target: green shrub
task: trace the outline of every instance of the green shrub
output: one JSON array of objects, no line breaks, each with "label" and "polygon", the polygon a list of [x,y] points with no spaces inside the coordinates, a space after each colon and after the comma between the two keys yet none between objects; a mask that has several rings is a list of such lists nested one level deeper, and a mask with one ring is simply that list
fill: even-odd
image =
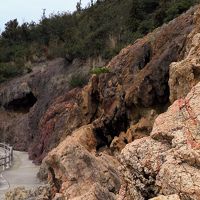
[{"label": "green shrub", "polygon": [[0,72],[1,78],[0,76],[1,82],[13,77],[14,77],[23,73],[23,68],[14,64],[6,63],[0,63]]},{"label": "green shrub", "polygon": [[190,8],[190,6],[192,6],[194,2],[194,0],[176,0],[176,2],[174,4],[170,5],[168,9],[166,11],[166,16],[165,21],[167,22],[171,20],[176,17]]},{"label": "green shrub", "polygon": [[90,72],[92,74],[101,75],[99,74],[108,73],[110,72],[108,68],[104,67],[97,67],[93,68]]},{"label": "green shrub", "polygon": [[83,87],[88,81],[87,75],[82,74],[78,73],[79,74],[73,74],[70,79],[69,82],[69,84],[70,88]]}]

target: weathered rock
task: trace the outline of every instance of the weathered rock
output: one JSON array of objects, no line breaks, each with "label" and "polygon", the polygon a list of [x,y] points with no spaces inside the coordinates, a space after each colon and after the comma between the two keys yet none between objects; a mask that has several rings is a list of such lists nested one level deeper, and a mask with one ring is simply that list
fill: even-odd
[{"label": "weathered rock", "polygon": [[181,200],[185,200],[190,199],[195,200],[199,200],[200,194],[200,136],[199,132],[200,124],[199,118],[200,112],[199,101],[200,103],[200,82],[190,92],[185,99],[178,100],[171,106],[166,113],[161,114],[155,121],[150,137],[137,140],[126,146],[122,151],[121,158],[121,162],[123,165],[122,169],[121,169],[128,184],[128,189],[133,199],[140,200],[156,196],[159,194],[168,195],[175,194],[179,194]]},{"label": "weathered rock", "polygon": [[165,196],[161,195],[157,197],[150,199],[151,200],[180,200],[179,196],[176,194],[175,195]]},{"label": "weathered rock", "polygon": [[[110,73],[102,74],[96,78],[93,91],[95,91],[95,101],[98,106],[96,110],[96,116],[93,117],[93,123],[98,141],[100,142],[99,146],[110,146],[110,144],[116,149],[122,149],[126,142],[122,141],[129,141],[130,134],[124,134],[130,126],[132,127],[138,123],[142,118],[146,118],[150,114],[145,111],[154,108],[157,113],[163,112],[169,100],[169,89],[168,85],[169,71],[169,66],[172,62],[183,58],[183,52],[185,48],[185,43],[187,36],[193,29],[193,15],[196,8],[193,8],[185,14],[151,33],[145,37],[136,41],[134,44],[123,49],[117,56],[112,59],[108,65]],[[152,118],[149,124],[153,123],[154,119]],[[147,128],[151,131],[151,126]],[[141,137],[145,135],[143,131]],[[140,137],[139,134],[135,138]],[[91,102],[94,97],[92,97],[90,102]]]},{"label": "weathered rock", "polygon": [[24,151],[28,149],[29,143],[30,132],[28,118],[27,114],[21,113],[11,113],[11,114],[3,109],[0,108],[0,128],[1,142],[3,142],[5,141],[11,144],[13,144],[14,148],[20,150],[20,151]]},{"label": "weathered rock", "polygon": [[170,66],[169,86],[170,88],[170,101],[173,102],[178,99],[186,96],[193,86],[195,86],[200,80],[200,61],[199,56],[200,52],[200,48],[199,44],[200,40],[200,18],[199,14],[200,12],[199,10],[195,13],[194,17],[194,21],[195,25],[191,33],[188,35],[186,45],[186,50],[185,55],[183,60],[176,62],[172,63]]},{"label": "weathered rock", "polygon": [[41,186],[36,189],[32,190],[31,189],[27,189],[24,187],[19,187],[14,189],[10,191],[5,194],[5,200],[50,200],[51,198],[50,188],[47,184],[46,186]]},{"label": "weathered rock", "polygon": [[[118,137],[121,132],[127,132],[128,127],[138,124],[141,118],[147,118],[147,109],[155,109],[158,114],[163,111],[169,99],[169,89],[168,85],[169,71],[169,65],[173,62],[183,58],[183,51],[185,48],[185,40],[192,30],[194,25],[193,18],[195,7],[168,24],[156,30],[142,39],[137,40],[134,44],[123,49],[108,65],[109,73],[104,73],[98,76],[93,76],[90,82],[82,91],[74,90],[69,93],[69,77],[74,73],[87,73],[92,65],[90,61],[79,61],[75,59],[67,65],[64,64],[64,60],[60,59],[35,67],[32,72],[26,75],[7,82],[0,86],[0,104],[5,108],[16,108],[16,105],[28,100],[28,109],[25,110],[26,114],[21,119],[20,123],[18,120],[14,121],[9,126],[12,132],[8,131],[6,137],[6,142],[11,134],[15,137],[24,136],[25,140],[31,143],[29,150],[31,158],[38,162],[42,160],[44,156],[64,138],[74,130],[84,125],[92,123],[94,127],[98,144],[97,149],[105,146],[109,147],[115,137]],[[20,149],[27,149],[27,142],[21,141]],[[15,131],[12,127],[16,127],[17,122],[20,124],[20,130]],[[10,110],[6,110],[10,116],[17,113]],[[11,143],[17,147],[14,139]],[[31,104],[34,98],[36,98],[34,104]],[[101,58],[96,62],[102,63]],[[139,132],[135,138],[140,137]],[[27,99],[27,95],[33,97]],[[148,123],[152,124],[153,120]],[[124,147],[120,146],[119,150]],[[149,131],[152,128],[148,127]],[[128,140],[128,138],[123,139]]]},{"label": "weathered rock", "polygon": [[170,148],[168,144],[163,145],[161,142],[154,141],[153,139],[145,137],[145,138],[136,141],[132,143],[127,145],[122,151],[121,162],[123,166],[121,169],[125,176],[125,178],[128,182],[128,189],[130,194],[133,199],[138,200],[153,197],[158,191],[158,187],[155,186],[155,178],[161,167],[163,160],[165,156],[165,152]]},{"label": "weathered rock", "polygon": [[136,104],[137,105],[142,105],[146,107],[161,103],[161,104],[165,104],[168,100],[169,91],[168,85],[169,69],[169,65],[173,62],[182,58],[182,51],[185,47],[185,41],[188,34],[192,31],[193,25],[193,14],[196,9],[192,9],[186,14],[182,15],[168,24],[161,27],[152,32],[142,39],[137,40],[134,44],[129,46],[121,51],[119,55],[112,59],[108,66],[109,66],[119,81],[117,82],[123,87],[125,95],[125,100],[128,105]]},{"label": "weathered rock", "polygon": [[78,105],[78,102],[80,98],[80,89],[75,89],[56,99],[54,103],[48,108],[45,114],[41,119],[39,123],[39,128],[40,134],[35,138],[35,142],[34,143],[29,149],[30,158],[33,159],[38,162],[42,162],[41,161],[47,153],[47,152],[58,144],[62,138],[63,137],[70,133],[76,128],[83,124],[84,119],[81,115],[81,111]]},{"label": "weathered rock", "polygon": [[27,82],[19,82],[19,84],[14,85],[12,88],[6,87],[5,88],[1,93],[0,99],[1,99],[0,105],[2,105],[6,107],[8,107],[9,103],[17,99],[21,99],[25,97],[27,94],[31,93],[31,89]]},{"label": "weathered rock", "polygon": [[[35,153],[38,157],[42,156],[37,160],[41,160],[47,149],[51,149],[54,145],[58,144],[60,137],[62,133],[58,134],[57,139],[53,131],[49,136],[48,142],[43,141],[47,146],[43,149],[39,147],[41,144],[35,144],[38,140],[42,143],[41,138],[44,138],[43,128],[40,126],[41,122],[45,120],[46,116],[52,113],[51,118],[56,117],[56,112],[61,113],[61,108],[58,104],[59,101],[65,100],[66,94],[70,90],[69,80],[72,74],[77,73],[87,73],[90,68],[90,63],[83,61],[77,61],[67,65],[65,64],[64,59],[57,59],[55,60],[39,64],[33,67],[30,73],[6,82],[0,85],[0,104],[1,108],[0,115],[4,120],[0,121],[1,136],[0,138],[2,142],[3,137],[6,142],[12,144],[16,150],[27,150],[31,143],[33,143],[40,148],[39,152],[37,147],[36,153],[31,151],[32,157]],[[57,124],[56,131],[61,132],[61,130],[57,130],[64,124],[64,118],[61,118],[61,115],[57,117]],[[54,102],[54,116],[52,107],[50,107]],[[62,113],[66,115],[65,109],[63,107]],[[68,101],[70,94],[66,100]]]},{"label": "weathered rock", "polygon": [[120,152],[126,145],[126,144],[130,143],[135,140],[140,138],[148,136],[152,130],[153,123],[155,119],[156,115],[156,111],[151,110],[146,118],[142,117],[139,121],[138,123],[131,125],[129,129],[125,132],[121,132],[118,137],[116,135],[114,138],[111,143],[110,148],[115,152]]},{"label": "weathered rock", "polygon": [[52,199],[55,200],[65,200],[64,196],[62,195],[64,194],[56,193],[54,198]]},{"label": "weathered rock", "polygon": [[114,200],[116,199],[114,194],[110,192],[107,188],[101,186],[101,185],[97,183],[93,185],[89,191],[82,195],[83,196],[73,198],[73,200],[94,200],[103,199],[110,200]]},{"label": "weathered rock", "polygon": [[91,126],[85,126],[74,132],[72,136],[68,136],[58,147],[52,150],[44,160],[44,161],[48,167],[50,181],[54,186],[56,193],[62,193],[66,199],[83,199],[87,200],[106,199],[114,199],[115,195],[118,191],[120,187],[120,180],[118,171],[116,169],[118,165],[117,161],[109,155],[103,154],[100,156],[95,156],[95,151],[96,140]]}]

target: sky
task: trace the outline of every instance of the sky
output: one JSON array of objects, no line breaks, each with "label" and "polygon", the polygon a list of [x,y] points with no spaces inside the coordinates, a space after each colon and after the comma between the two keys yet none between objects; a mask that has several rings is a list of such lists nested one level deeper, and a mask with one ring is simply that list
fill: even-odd
[{"label": "sky", "polygon": [[[35,21],[33,22],[38,22],[42,15],[43,9],[46,9],[46,16],[49,16],[50,13],[64,12],[68,11],[73,12],[76,8],[76,4],[78,0],[28,0],[30,1],[24,0],[1,0],[0,5],[0,32],[3,31],[5,23],[9,21],[10,20],[15,19],[17,18],[19,23],[28,22]],[[82,7],[85,7],[90,1],[91,0],[82,0]]]}]

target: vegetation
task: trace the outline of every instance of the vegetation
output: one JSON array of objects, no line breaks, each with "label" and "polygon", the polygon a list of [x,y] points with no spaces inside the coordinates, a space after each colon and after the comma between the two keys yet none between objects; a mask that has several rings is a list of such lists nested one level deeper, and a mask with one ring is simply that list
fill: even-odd
[{"label": "vegetation", "polygon": [[22,72],[22,67],[21,67],[18,65],[7,63],[0,63],[0,83],[3,82],[9,78],[14,77],[21,74]]},{"label": "vegetation", "polygon": [[109,69],[105,67],[95,67],[90,71],[92,75],[93,74],[99,75],[105,73],[109,73]]},{"label": "vegetation", "polygon": [[87,75],[82,74],[78,73],[79,74],[73,74],[70,79],[69,81],[69,85],[71,89],[74,88],[79,87],[83,87],[88,81]]},{"label": "vegetation", "polygon": [[57,57],[63,57],[67,54],[72,58],[80,58],[85,59],[91,57],[95,57],[100,56],[105,59],[109,59],[121,50],[126,45],[133,42],[137,38],[142,36],[155,28],[176,17],[185,11],[191,6],[200,1],[200,0],[97,0],[95,3],[91,0],[91,5],[83,9],[81,6],[81,0],[77,4],[77,10],[73,13],[61,13],[53,14],[47,18],[44,14],[39,23],[23,23],[21,26],[16,19],[10,21],[6,23],[5,28],[0,37],[0,81],[3,81],[9,78],[23,73],[23,67],[27,61],[36,62],[41,58],[50,59]]}]

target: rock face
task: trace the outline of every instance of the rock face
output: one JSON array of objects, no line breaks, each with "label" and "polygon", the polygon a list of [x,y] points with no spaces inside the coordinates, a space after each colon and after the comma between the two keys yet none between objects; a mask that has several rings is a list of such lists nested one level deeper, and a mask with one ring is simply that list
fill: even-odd
[{"label": "rock face", "polygon": [[195,13],[194,18],[194,20],[195,26],[193,30],[188,36],[186,44],[186,50],[185,54],[184,59],[178,62],[175,62],[170,65],[170,74],[169,79],[170,93],[170,101],[173,102],[177,99],[181,98],[186,96],[193,86],[195,86],[200,80],[200,61],[199,59],[200,49],[199,45],[200,41],[200,27],[199,29],[200,21],[200,14],[199,10]]},{"label": "rock face", "polygon": [[[71,95],[72,97],[72,92],[66,98],[66,94],[70,89],[69,81],[72,74],[77,73],[87,74],[90,68],[89,63],[75,61],[69,65],[65,64],[64,59],[55,59],[57,60],[46,62],[34,67],[31,73],[15,79],[4,83],[0,85],[0,105],[1,107],[0,116],[3,120],[0,121],[0,128],[1,140],[4,138],[5,141],[13,145],[15,149],[22,150],[26,150],[30,147],[30,143],[34,143],[37,139],[39,142],[41,138],[38,139],[38,134],[39,136],[42,129],[42,124],[46,119],[48,122],[47,115],[52,117],[56,116],[56,111],[53,116],[53,106],[55,107],[59,105],[55,102],[63,101],[62,99],[67,98]],[[47,145],[48,147],[53,145],[55,141],[48,139],[53,142]],[[40,155],[44,152],[41,148],[39,151],[41,152]],[[62,122],[60,118],[56,121],[60,120],[60,125]],[[58,113],[60,108],[61,111],[61,105],[58,109]],[[53,103],[55,104],[50,108],[49,108]],[[45,118],[40,122],[42,117]],[[50,111],[47,111],[48,107]],[[36,151],[38,152],[38,147]],[[35,157],[32,155],[33,159]]]},{"label": "rock face", "polygon": [[[94,76],[91,80],[90,85],[82,91],[85,98],[84,103],[80,106],[84,109],[85,117],[92,116],[91,121],[94,127],[96,135],[98,139],[98,149],[104,146],[110,146],[116,149],[120,149],[128,143],[139,137],[140,133],[143,136],[148,135],[151,131],[152,125],[156,115],[159,113],[164,111],[169,99],[169,89],[168,85],[169,71],[169,66],[172,62],[183,58],[183,52],[185,43],[187,36],[193,29],[193,15],[196,8],[194,8],[170,23],[156,30],[142,39],[137,40],[134,44],[129,46],[121,51],[118,56],[112,59],[108,65],[109,73],[105,73],[98,76]],[[145,123],[141,121],[147,121],[145,126],[139,130],[140,124]],[[119,145],[114,141],[119,140],[120,144]],[[131,127],[131,131],[127,132],[127,131]]]},{"label": "rock face", "polygon": [[[185,44],[187,37],[191,32],[195,25],[193,21],[194,8],[170,23],[157,30],[124,49],[108,65],[109,73],[104,73],[98,76],[93,76],[87,86],[80,92],[78,113],[85,121],[86,126],[82,126],[76,131],[68,131],[67,126],[71,127],[71,123],[66,125],[67,138],[48,154],[43,161],[48,171],[50,182],[53,188],[54,196],[59,195],[66,199],[112,199],[143,200],[156,197],[162,199],[198,199],[199,193],[199,174],[198,125],[199,121],[195,121],[198,115],[198,107],[192,106],[192,104],[196,105],[200,97],[200,84],[196,86],[186,99],[179,100],[170,107],[166,113],[162,114],[157,118],[158,114],[164,110],[167,105],[169,96],[168,80],[169,76],[169,65],[173,62],[184,58]],[[117,155],[122,150],[119,164],[116,158],[109,155]],[[69,111],[69,115],[74,112],[74,108]],[[66,114],[65,119],[69,119]],[[155,118],[156,120],[152,129]]]},{"label": "rock face", "polygon": [[20,187],[16,188],[12,191],[7,192],[5,195],[5,200],[36,200],[40,200],[38,199],[45,200],[49,200],[51,196],[50,191],[50,187],[48,186],[43,186],[39,187],[35,190],[27,190],[23,187]]},{"label": "rock face", "polygon": [[173,105],[169,107],[168,111],[165,113],[160,115],[155,121],[150,137],[146,137],[142,139],[137,140],[132,143],[127,145],[122,151],[121,156],[121,162],[123,166],[121,169],[128,184],[128,191],[132,198],[136,200],[140,200],[155,196],[159,194],[168,195],[176,194],[183,200],[189,199],[198,200],[200,196],[200,172],[199,168],[200,164],[200,136],[199,132],[200,124],[199,118],[200,110],[199,104],[200,100],[200,82],[192,90],[185,99],[176,100]]},{"label": "rock face", "polygon": [[[174,62],[183,58],[183,54],[187,37],[194,28],[193,15],[196,8],[194,8],[189,11],[170,23],[159,28],[142,39],[137,40],[134,44],[129,46],[121,51],[119,55],[112,59],[108,65],[109,73],[104,73],[98,76],[93,76],[89,84],[82,90],[76,90],[70,91],[68,82],[70,74],[77,72],[86,73],[90,70],[84,62],[77,63],[73,61],[72,64],[64,65],[64,61],[59,59],[49,63],[45,66],[40,66],[33,68],[33,72],[27,75],[8,82],[0,86],[0,103],[6,113],[7,119],[4,123],[0,123],[0,129],[8,134],[3,134],[6,141],[9,141],[10,135],[14,136],[11,141],[15,148],[22,150],[29,148],[30,157],[37,162],[41,162],[44,157],[52,148],[57,146],[61,140],[72,133],[75,129],[87,124],[93,124],[98,142],[97,149],[107,146],[108,148],[112,144],[113,150],[120,150],[128,143],[139,137],[149,135],[156,115],[164,111],[169,100],[169,89],[168,85],[169,73],[169,65]],[[143,121],[148,121],[143,128],[139,128]],[[24,140],[20,144],[18,138],[23,136]],[[121,145],[112,142],[113,139],[118,140]],[[148,116],[152,112],[154,113],[150,120]],[[0,112],[4,118],[5,114]],[[131,127],[130,132],[126,130]]]},{"label": "rock face", "polygon": [[72,134],[72,136],[67,137],[58,147],[51,151],[48,155],[44,160],[44,162],[48,167],[50,182],[53,186],[56,193],[60,193],[67,199],[80,199],[84,200],[93,199],[106,199],[115,200],[115,195],[118,191],[120,187],[120,182],[119,173],[116,169],[118,165],[117,161],[110,156],[105,154],[99,155],[95,155],[95,148],[97,144],[95,136],[93,132],[93,128],[90,124],[89,126],[84,126],[79,129]]},{"label": "rock face", "polygon": [[180,200],[179,196],[175,194],[176,195],[165,196],[161,195],[157,197],[156,197],[149,200]]},{"label": "rock face", "polygon": [[71,91],[62,96],[57,98],[47,110],[39,122],[39,130],[40,134],[39,135],[35,137],[35,141],[34,142],[29,149],[30,158],[38,162],[41,162],[49,150],[56,146],[62,138],[66,137],[70,132],[71,131],[83,124],[84,124],[84,119],[85,118],[81,117],[81,112],[79,107],[78,104],[80,100],[80,89],[75,89]]}]

